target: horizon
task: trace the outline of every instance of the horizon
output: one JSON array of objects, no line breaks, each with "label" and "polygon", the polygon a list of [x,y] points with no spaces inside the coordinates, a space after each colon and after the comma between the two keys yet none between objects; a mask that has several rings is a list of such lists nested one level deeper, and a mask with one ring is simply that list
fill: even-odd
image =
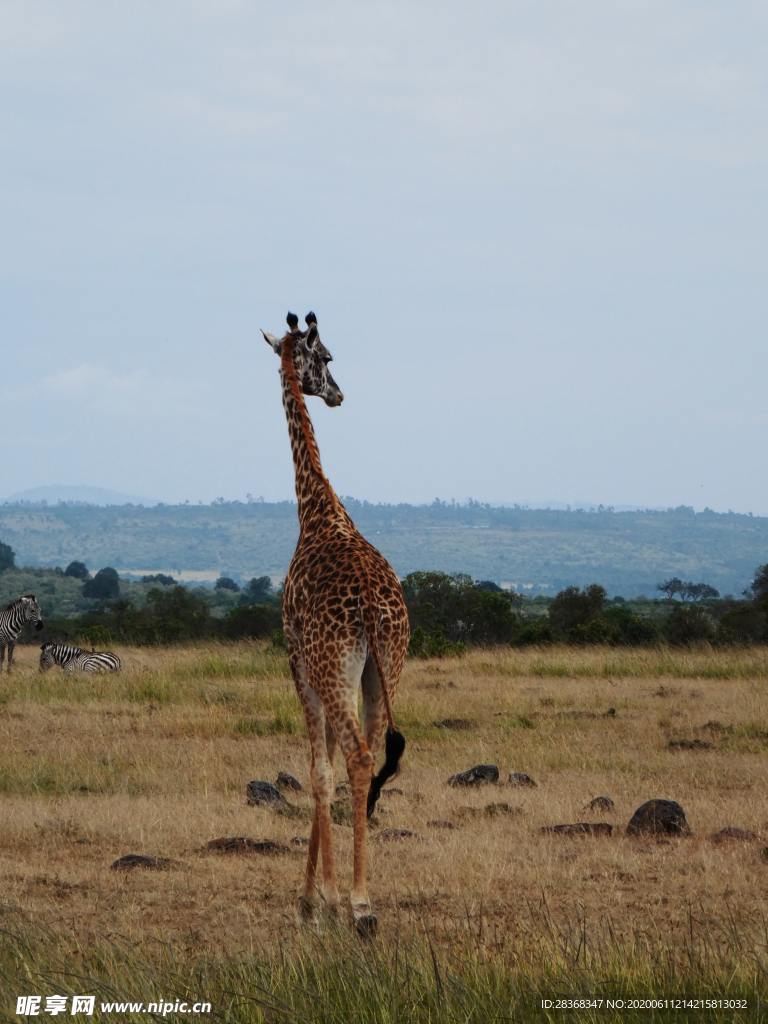
[{"label": "horizon", "polygon": [[[767,518],[750,510],[724,509],[684,504],[672,505],[642,505],[618,503],[578,502],[524,500],[506,501],[483,500],[470,495],[462,498],[438,495],[427,501],[388,500],[376,501],[355,495],[339,495],[342,501],[381,506],[409,506],[415,508],[427,508],[439,503],[457,507],[483,506],[495,509],[542,511],[604,512],[672,512],[682,509],[692,509],[695,514],[735,515],[758,518]],[[111,489],[93,485],[70,485],[45,485],[0,498],[0,505],[40,506],[73,505],[92,507],[118,507],[122,505],[138,507],[201,505],[208,506],[223,504],[296,504],[295,494],[281,498],[266,498],[248,493],[233,497],[219,496],[209,500],[189,498],[175,500],[115,494],[115,500],[94,501],[81,498],[41,497],[34,498],[24,497],[26,493],[34,494],[43,490],[58,491],[79,490],[112,494]]]}]

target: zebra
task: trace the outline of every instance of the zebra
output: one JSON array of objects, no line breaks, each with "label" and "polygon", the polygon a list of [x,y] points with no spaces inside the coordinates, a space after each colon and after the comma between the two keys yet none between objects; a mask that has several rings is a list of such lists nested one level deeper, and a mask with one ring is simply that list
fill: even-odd
[{"label": "zebra", "polygon": [[60,666],[64,672],[70,673],[77,672],[97,673],[106,672],[115,672],[120,670],[121,664],[119,657],[111,652],[86,651],[72,644],[61,642],[49,641],[41,645],[41,653],[39,666],[40,672],[45,672],[55,665]]},{"label": "zebra", "polygon": [[7,671],[10,675],[16,642],[25,624],[29,622],[35,623],[35,627],[38,631],[43,629],[44,624],[40,613],[40,609],[34,594],[26,594],[7,605],[5,609],[0,611],[0,673],[2,669],[6,646],[8,651]]}]

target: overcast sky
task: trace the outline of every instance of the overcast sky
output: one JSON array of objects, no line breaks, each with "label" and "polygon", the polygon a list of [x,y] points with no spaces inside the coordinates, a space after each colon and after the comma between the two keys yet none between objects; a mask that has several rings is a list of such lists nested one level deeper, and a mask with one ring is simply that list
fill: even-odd
[{"label": "overcast sky", "polygon": [[280,333],[286,311],[314,309],[346,400],[337,410],[309,400],[326,469],[339,494],[375,500],[423,502],[435,498],[705,506],[768,514],[766,288],[768,221],[768,8],[758,2],[619,0],[309,2],[0,0],[0,366],[0,496],[42,484],[91,484],[167,500],[293,496],[293,477],[275,357],[260,338],[259,327]]}]

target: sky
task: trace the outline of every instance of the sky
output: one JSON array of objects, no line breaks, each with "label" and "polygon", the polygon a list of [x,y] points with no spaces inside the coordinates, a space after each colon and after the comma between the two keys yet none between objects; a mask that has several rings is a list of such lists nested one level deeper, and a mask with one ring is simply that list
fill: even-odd
[{"label": "sky", "polygon": [[281,333],[286,312],[314,309],[346,402],[335,410],[309,399],[324,465],[338,493],[375,501],[477,500],[707,507],[768,515],[766,280],[768,233],[768,7],[756,2],[624,0],[444,0],[270,4],[253,0],[98,0],[0,0],[0,464],[0,496],[46,484],[94,485],[168,501],[293,496],[293,475],[275,358],[258,329]]}]

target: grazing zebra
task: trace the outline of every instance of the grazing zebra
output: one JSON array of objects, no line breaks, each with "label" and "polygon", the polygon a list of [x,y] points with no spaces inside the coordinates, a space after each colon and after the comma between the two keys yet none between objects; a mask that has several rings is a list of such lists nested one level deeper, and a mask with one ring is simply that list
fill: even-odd
[{"label": "grazing zebra", "polygon": [[14,650],[16,642],[25,624],[29,622],[36,623],[36,630],[41,630],[44,626],[40,613],[40,609],[34,594],[27,594],[8,604],[6,608],[0,612],[0,673],[2,669],[6,646],[8,650],[7,672],[11,671]]},{"label": "grazing zebra", "polygon": [[66,643],[49,641],[41,645],[40,671],[44,672],[56,665],[60,666],[65,673],[80,672],[95,673],[119,671],[121,666],[120,659],[114,654],[110,652],[104,652],[86,651],[74,645]]}]

